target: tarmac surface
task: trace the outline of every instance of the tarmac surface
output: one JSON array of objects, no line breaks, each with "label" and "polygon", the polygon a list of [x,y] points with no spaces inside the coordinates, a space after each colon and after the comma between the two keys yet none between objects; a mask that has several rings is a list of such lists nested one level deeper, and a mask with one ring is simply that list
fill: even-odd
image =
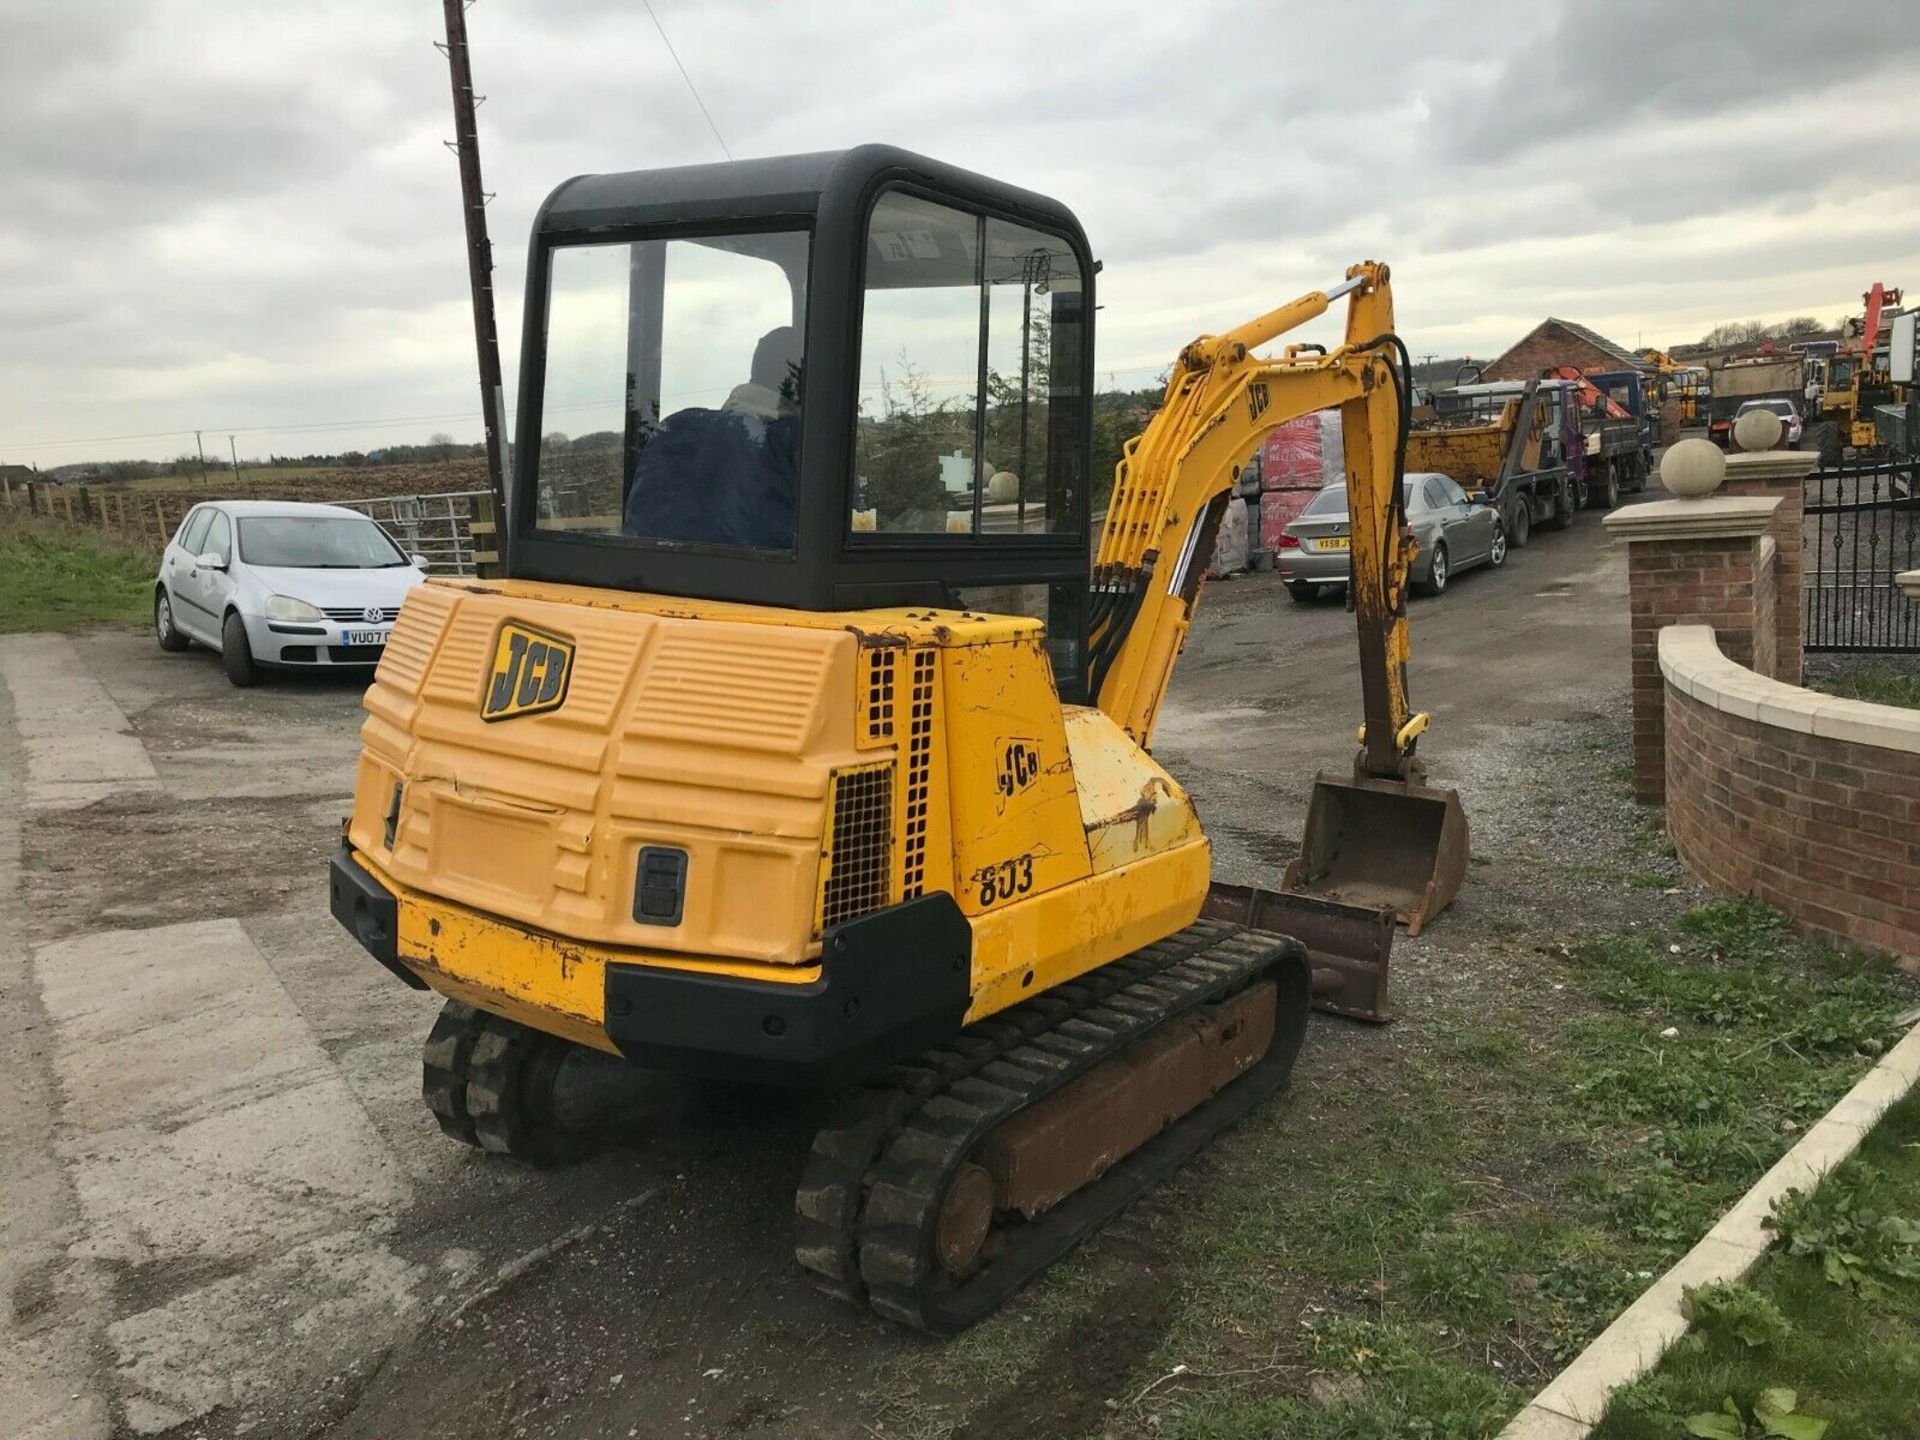
[{"label": "tarmac surface", "polygon": [[[87,1440],[107,1436],[816,1436],[880,1435],[898,1378],[934,1345],[820,1297],[789,1256],[791,1194],[820,1106],[802,1098],[637,1080],[626,1141],[579,1168],[540,1174],[443,1140],[419,1099],[419,1047],[439,1002],[394,983],[327,916],[324,878],[357,753],[359,682],[302,674],[238,692],[209,653],[163,654],[146,635],[0,636],[0,1321],[0,1428],[21,1440]],[[1624,557],[1589,513],[1567,534],[1540,534],[1501,571],[1460,575],[1442,598],[1413,602],[1412,698],[1435,718],[1424,748],[1436,780],[1461,787],[1483,865],[1452,916],[1403,952],[1413,984],[1479,916],[1527,900],[1486,880],[1529,845],[1526,795],[1542,734],[1566,735],[1625,707],[1627,653]],[[1348,768],[1359,707],[1352,622],[1337,599],[1299,605],[1267,574],[1210,587],[1161,720],[1155,753],[1193,790],[1214,841],[1220,878],[1271,884],[1296,845],[1314,772]],[[1373,1033],[1338,1024],[1316,1027],[1293,1095]],[[959,1399],[980,1424],[1020,1388],[1011,1376],[1000,1393]]]}]

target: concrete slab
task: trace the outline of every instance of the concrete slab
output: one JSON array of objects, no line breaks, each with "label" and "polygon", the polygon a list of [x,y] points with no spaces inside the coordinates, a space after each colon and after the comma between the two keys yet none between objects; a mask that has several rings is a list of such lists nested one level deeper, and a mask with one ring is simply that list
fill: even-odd
[{"label": "concrete slab", "polygon": [[47,1064],[49,1026],[30,978],[21,889],[21,818],[25,797],[25,749],[17,735],[11,687],[0,687],[0,1156],[0,1312],[0,1412],[9,1435],[25,1440],[105,1440],[113,1421],[96,1359],[105,1300],[92,1268],[65,1253],[78,1233],[78,1203],[51,1145],[57,1099]]},{"label": "concrete slab", "polygon": [[85,1214],[87,1237],[75,1252],[115,1270],[123,1313],[106,1331],[128,1426],[145,1434],[173,1427],[234,1400],[253,1404],[307,1380],[319,1385],[349,1359],[375,1354],[399,1337],[418,1308],[419,1270],[385,1244],[413,1193],[403,1172],[265,960],[236,920],[224,919],[140,930],[101,932],[42,947],[33,966],[56,1031],[53,1065],[66,1095],[60,1144]]},{"label": "concrete slab", "polygon": [[[224,1405],[258,1413],[286,1390],[310,1393],[326,1390],[367,1358],[369,1340],[392,1343],[422,1309],[416,1293],[423,1277],[420,1269],[346,1231],[305,1243],[236,1275],[210,1283],[116,1323],[109,1332],[123,1382],[131,1391],[126,1413],[129,1427],[143,1435],[163,1432]],[[272,1348],[272,1364],[246,1363],[263,1349],[263,1340]]]},{"label": "concrete slab", "polygon": [[132,734],[125,715],[81,661],[71,642],[59,635],[0,635],[0,678],[13,697],[15,729],[26,751],[26,802],[32,806],[77,806],[132,789],[157,787],[158,777],[142,743]]}]

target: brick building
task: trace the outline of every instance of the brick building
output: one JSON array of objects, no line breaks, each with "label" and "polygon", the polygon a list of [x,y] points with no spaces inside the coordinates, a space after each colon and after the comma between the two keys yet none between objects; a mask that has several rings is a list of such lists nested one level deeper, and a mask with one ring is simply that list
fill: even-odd
[{"label": "brick building", "polygon": [[1550,316],[1482,371],[1486,381],[1513,381],[1537,378],[1547,369],[1568,365],[1587,372],[1629,369],[1649,370],[1647,361],[1584,326]]}]

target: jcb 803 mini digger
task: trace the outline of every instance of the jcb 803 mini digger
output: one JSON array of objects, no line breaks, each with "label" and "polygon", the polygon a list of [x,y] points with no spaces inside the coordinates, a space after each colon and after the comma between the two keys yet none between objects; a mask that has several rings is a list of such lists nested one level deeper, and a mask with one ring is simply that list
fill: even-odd
[{"label": "jcb 803 mini digger", "polygon": [[[798,1189],[798,1259],[832,1287],[904,1323],[944,1332],[972,1322],[1288,1076],[1312,1005],[1377,1014],[1382,964],[1314,964],[1290,930],[1422,916],[1450,899],[1464,865],[1464,824],[1452,795],[1419,785],[1404,689],[1406,540],[1398,475],[1411,393],[1383,265],[1355,265],[1343,282],[1181,352],[1159,412],[1120,465],[1090,554],[1093,262],[1075,217],[1054,201],[889,148],[574,179],[538,215],[530,249],[514,479],[502,580],[429,582],[409,597],[368,695],[353,813],[331,871],[332,911],[399,978],[449,997],[425,1047],[425,1095],[450,1136],[543,1163],[570,1153],[567,1064],[587,1046],[662,1070],[845,1089]],[[1186,792],[1146,751],[1239,464],[1276,423],[1331,406],[1343,415],[1366,722],[1355,779],[1322,782],[1306,883],[1374,908],[1209,886],[1210,848]],[[1251,350],[1348,298],[1347,343],[1260,359]]]}]

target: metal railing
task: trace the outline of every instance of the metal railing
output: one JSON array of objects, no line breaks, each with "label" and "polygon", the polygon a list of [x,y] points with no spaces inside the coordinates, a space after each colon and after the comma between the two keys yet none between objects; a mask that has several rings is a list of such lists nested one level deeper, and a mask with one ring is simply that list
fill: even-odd
[{"label": "metal railing", "polygon": [[1894,580],[1899,573],[1920,568],[1920,460],[1908,459],[1875,463],[1852,463],[1814,471],[1805,482],[1803,553],[1805,564],[1805,648],[1809,651],[1920,653],[1920,606],[1906,599]]},{"label": "metal railing", "polygon": [[363,512],[382,526],[408,553],[422,556],[433,574],[475,576],[478,564],[491,558],[492,512],[490,492],[477,491],[374,497],[334,502]]}]

